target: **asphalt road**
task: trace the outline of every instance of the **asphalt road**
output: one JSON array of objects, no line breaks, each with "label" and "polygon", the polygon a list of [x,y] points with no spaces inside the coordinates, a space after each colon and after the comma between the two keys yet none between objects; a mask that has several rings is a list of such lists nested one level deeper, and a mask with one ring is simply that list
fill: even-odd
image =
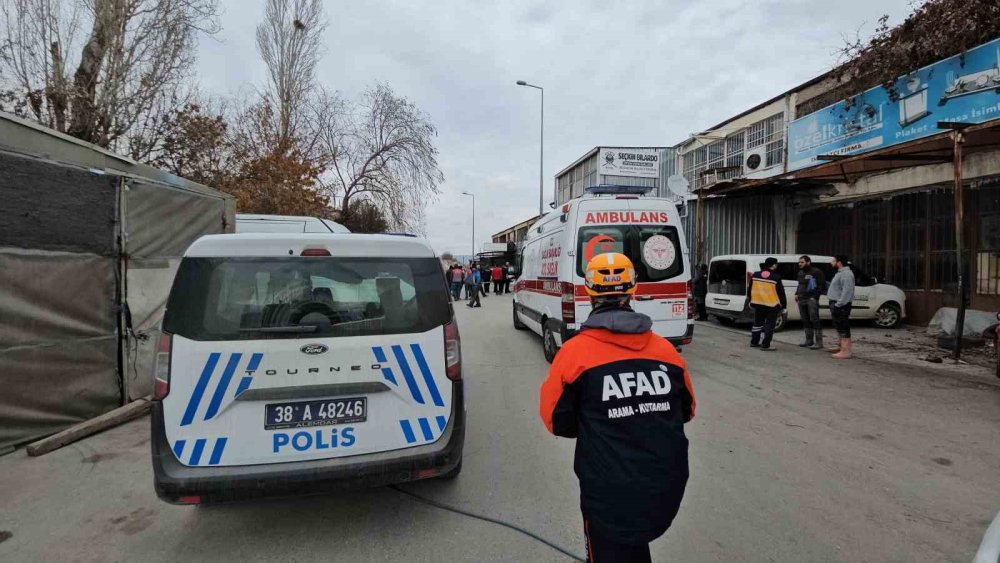
[{"label": "asphalt road", "polygon": [[[822,354],[782,343],[771,355],[748,349],[742,333],[700,323],[694,344],[684,349],[698,400],[697,418],[688,426],[693,473],[680,513],[669,533],[652,544],[655,561],[969,561],[1000,504],[1000,386],[986,378],[958,375],[926,365],[904,365],[861,359],[838,363]],[[28,458],[22,449],[0,458],[0,561],[62,560],[389,561],[568,561],[554,549],[509,529],[422,504],[389,488],[340,495],[210,507],[176,507],[159,502],[153,493],[148,448],[148,419],[141,419],[39,458]],[[583,553],[577,486],[572,470],[573,441],[548,436],[537,416],[537,390],[547,368],[537,336],[510,328],[510,297],[490,296],[477,311],[457,306],[463,344],[468,416],[464,471],[455,482],[424,481],[404,488],[435,500],[523,526],[578,554]]]}]

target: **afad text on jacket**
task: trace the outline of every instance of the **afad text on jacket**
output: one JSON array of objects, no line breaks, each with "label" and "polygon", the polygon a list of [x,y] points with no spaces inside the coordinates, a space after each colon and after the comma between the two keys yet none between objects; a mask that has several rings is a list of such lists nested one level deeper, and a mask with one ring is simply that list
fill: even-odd
[{"label": "afad text on jacket", "polygon": [[560,349],[541,388],[540,415],[548,430],[557,436],[577,438],[574,468],[581,485],[581,511],[593,531],[624,543],[647,543],[663,534],[677,514],[688,478],[688,444],[683,425],[694,417],[696,403],[685,363],[674,347],[665,339],[650,332],[650,318],[627,309],[596,310],[583,325],[581,332]]}]

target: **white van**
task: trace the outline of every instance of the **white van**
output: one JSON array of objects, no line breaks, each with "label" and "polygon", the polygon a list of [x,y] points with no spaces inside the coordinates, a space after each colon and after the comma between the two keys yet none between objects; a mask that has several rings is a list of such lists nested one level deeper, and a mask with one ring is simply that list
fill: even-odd
[{"label": "white van", "polygon": [[[787,317],[779,317],[775,330],[782,329],[787,321],[800,321],[801,317],[794,298],[798,283],[798,254],[755,254],[751,255],[727,255],[715,257],[710,261],[708,291],[705,304],[708,311],[722,322],[753,322],[753,313],[748,304],[746,293],[750,278],[755,271],[759,271],[764,260],[770,256],[778,259],[778,272],[785,288],[788,304]],[[856,280],[855,296],[852,305],[851,318],[872,320],[877,327],[892,328],[898,326],[905,317],[905,293],[894,285],[878,283],[877,279],[867,275],[856,266],[852,266]],[[810,255],[812,264],[825,273],[827,286],[835,273],[831,265],[832,256]],[[824,293],[820,300],[820,319],[831,319],[828,298]]]},{"label": "white van", "polygon": [[316,217],[252,214],[236,214],[236,233],[350,233],[351,231],[339,223],[326,219]]},{"label": "white van", "polygon": [[629,257],[636,267],[638,286],[632,304],[634,310],[652,317],[653,331],[677,345],[690,343],[693,335],[690,263],[679,215],[674,202],[668,199],[643,196],[650,188],[618,186],[596,186],[587,189],[584,196],[570,201],[540,219],[531,229],[520,254],[513,306],[513,322],[516,329],[528,328],[542,336],[545,358],[551,362],[561,345],[575,333],[591,312],[590,301],[584,286],[584,268],[593,255],[607,252],[620,252]]},{"label": "white van", "polygon": [[184,254],[167,305],[156,364],[152,425],[152,458],[156,493],[167,502],[186,504],[212,503],[250,497],[311,493],[437,477],[454,477],[460,471],[465,428],[459,334],[438,259],[425,240],[387,235],[236,234],[204,236]]}]

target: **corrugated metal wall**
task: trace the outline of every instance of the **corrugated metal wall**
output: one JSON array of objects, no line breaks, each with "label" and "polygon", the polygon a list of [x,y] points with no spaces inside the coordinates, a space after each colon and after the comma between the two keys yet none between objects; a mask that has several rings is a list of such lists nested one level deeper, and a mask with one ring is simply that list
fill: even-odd
[{"label": "corrugated metal wall", "polygon": [[[706,263],[714,256],[739,253],[781,253],[782,247],[779,232],[779,226],[774,216],[773,195],[735,198],[710,198],[703,201],[704,232],[704,247],[701,261]],[[693,221],[695,213],[693,208],[688,220]]]}]

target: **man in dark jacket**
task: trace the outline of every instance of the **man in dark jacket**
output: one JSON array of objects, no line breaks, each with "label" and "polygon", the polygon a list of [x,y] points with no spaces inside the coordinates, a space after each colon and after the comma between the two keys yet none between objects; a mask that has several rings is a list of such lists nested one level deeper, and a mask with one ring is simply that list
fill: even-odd
[{"label": "man in dark jacket", "polygon": [[819,314],[819,300],[825,288],[825,275],[821,270],[813,265],[810,256],[804,255],[799,258],[798,284],[795,297],[803,324],[804,330],[804,339],[799,345],[803,347],[808,347],[815,350],[823,349],[822,325]]},{"label": "man in dark jacket", "polygon": [[621,253],[595,255],[586,268],[585,286],[594,308],[578,335],[566,342],[557,355],[541,388],[540,415],[547,429],[557,436],[577,438],[574,468],[579,480],[588,561],[650,562],[649,543],[667,531],[678,511],[689,475],[688,443],[683,426],[694,417],[696,402],[684,360],[667,340],[651,332],[651,318],[633,311],[628,304],[635,289],[635,271],[631,261]]},{"label": "man in dark jacket", "polygon": [[696,319],[700,321],[704,321],[708,320],[706,301],[708,290],[708,265],[701,264],[692,282],[692,291],[697,315]]},{"label": "man in dark jacket", "polygon": [[755,316],[751,334],[751,347],[758,347],[763,351],[774,351],[770,345],[778,316],[787,308],[787,299],[781,277],[777,271],[778,260],[769,256],[762,265],[762,270],[753,274],[748,291],[751,306],[754,310]]}]

